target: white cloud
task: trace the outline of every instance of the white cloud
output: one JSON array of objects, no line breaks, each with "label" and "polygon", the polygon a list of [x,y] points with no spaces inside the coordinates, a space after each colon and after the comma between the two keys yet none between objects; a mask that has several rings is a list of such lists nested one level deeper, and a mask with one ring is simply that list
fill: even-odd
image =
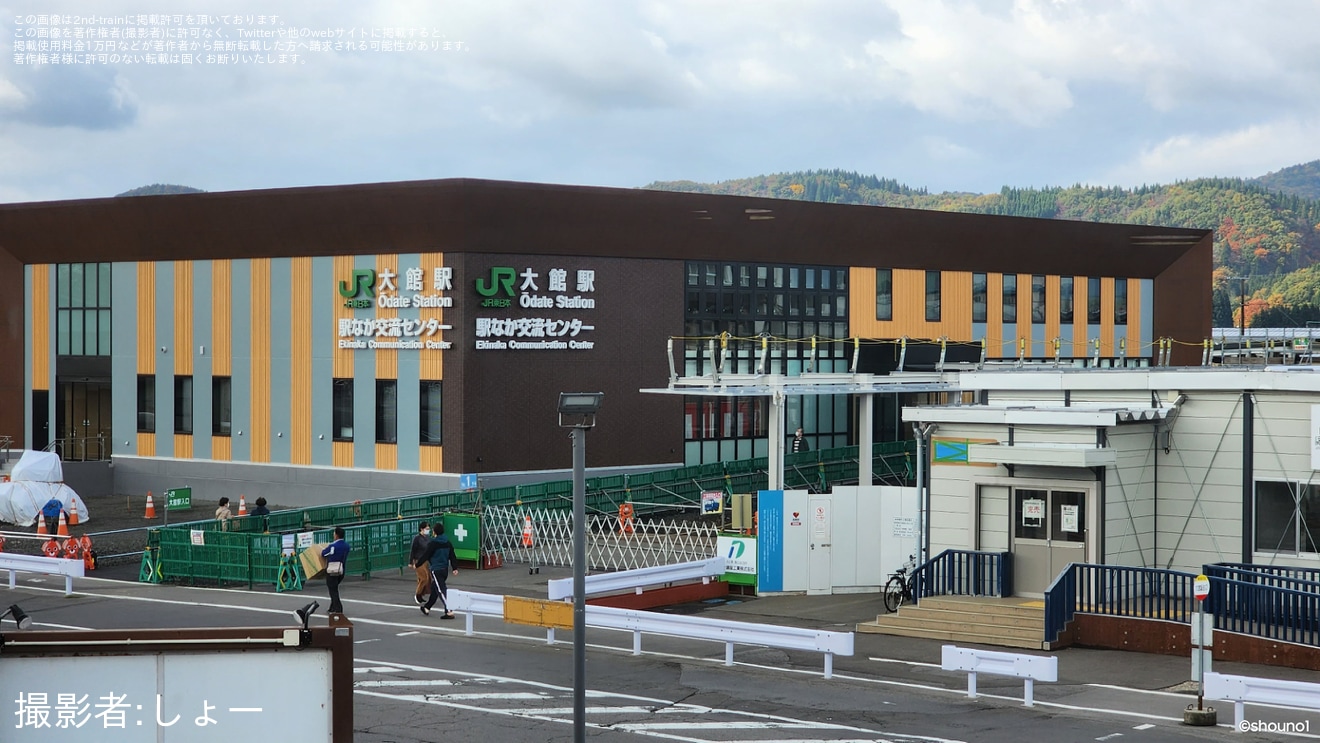
[{"label": "white cloud", "polygon": [[1130,185],[1145,183],[1168,183],[1176,180],[1210,176],[1237,177],[1255,177],[1283,167],[1320,158],[1320,120],[1285,119],[1251,125],[1235,130],[1210,134],[1178,134],[1144,149],[1130,161],[1117,166],[1105,175],[1102,182]]}]

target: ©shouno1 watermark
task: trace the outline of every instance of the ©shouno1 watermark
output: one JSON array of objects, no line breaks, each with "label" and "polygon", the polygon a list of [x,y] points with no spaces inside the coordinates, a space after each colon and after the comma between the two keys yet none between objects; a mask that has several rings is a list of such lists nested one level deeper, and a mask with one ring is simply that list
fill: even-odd
[{"label": "\u00a9shouno1 watermark", "polygon": [[1238,732],[1273,733],[1308,733],[1310,729],[1309,720],[1285,722],[1254,720],[1243,719],[1236,725]]}]

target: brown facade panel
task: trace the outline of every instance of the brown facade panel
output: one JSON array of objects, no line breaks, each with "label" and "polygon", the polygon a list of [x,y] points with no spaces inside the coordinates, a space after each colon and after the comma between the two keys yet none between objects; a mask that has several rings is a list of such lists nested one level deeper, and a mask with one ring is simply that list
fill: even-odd
[{"label": "brown facade panel", "polygon": [[[682,402],[678,396],[638,394],[639,387],[663,387],[669,378],[664,336],[681,334],[683,325],[683,261],[639,261],[548,256],[461,254],[446,254],[446,262],[455,268],[455,303],[445,314],[453,347],[445,353],[444,426],[446,472],[481,472],[568,467],[572,460],[568,432],[558,426],[557,403],[560,392],[605,392],[596,428],[588,435],[587,466],[682,462]],[[491,277],[508,276],[496,269],[538,273],[536,296],[580,296],[594,300],[594,308],[527,308],[519,306],[521,277],[514,281],[515,296],[484,297],[477,292],[477,281],[490,290]],[[506,334],[503,329],[479,339],[477,326],[501,322],[576,321],[593,329],[542,338]],[[590,349],[476,349],[478,341],[510,343],[550,340],[593,344]],[[567,291],[549,292],[547,281],[551,270],[567,271]],[[573,279],[582,270],[594,272],[594,290],[576,292]],[[511,307],[481,307],[483,300],[510,298]]]}]

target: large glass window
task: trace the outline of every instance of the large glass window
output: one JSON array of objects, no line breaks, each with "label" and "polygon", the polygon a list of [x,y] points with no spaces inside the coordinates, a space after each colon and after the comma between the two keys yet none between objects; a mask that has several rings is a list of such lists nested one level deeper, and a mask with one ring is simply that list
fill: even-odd
[{"label": "large glass window", "polygon": [[438,381],[424,380],[420,382],[420,398],[419,402],[420,412],[420,444],[425,445],[440,445],[443,439],[442,434],[442,382]]},{"label": "large glass window", "polygon": [[193,434],[193,378],[189,376],[174,376],[174,434]]},{"label": "large glass window", "polygon": [[1115,325],[1123,326],[1127,326],[1128,308],[1128,293],[1127,280],[1120,278],[1114,280],[1114,308],[1115,314],[1114,319]]},{"label": "large glass window", "polygon": [[335,441],[353,441],[354,429],[353,379],[333,379],[332,417],[332,436]]},{"label": "large glass window", "polygon": [[987,306],[987,273],[972,273],[972,322],[986,323],[988,311]]},{"label": "large glass window", "polygon": [[876,320],[893,320],[893,296],[892,269],[876,269]]},{"label": "large glass window", "polygon": [[937,271],[926,271],[925,278],[925,320],[929,322],[938,322],[941,318],[941,273]]},{"label": "large glass window", "polygon": [[1255,486],[1255,529],[1254,550],[1258,552],[1273,552],[1289,554],[1317,554],[1317,538],[1320,534],[1320,488],[1308,484],[1276,481],[1256,481]]},{"label": "large glass window", "polygon": [[1071,324],[1074,320],[1074,278],[1070,276],[1060,277],[1060,322],[1063,324]]},{"label": "large glass window", "polygon": [[230,377],[212,377],[212,434],[218,436],[230,436],[232,429],[232,381]]},{"label": "large glass window", "polygon": [[156,397],[155,392],[155,375],[137,375],[137,432],[154,433],[155,429]]},{"label": "large glass window", "polygon": [[1017,274],[1004,274],[1002,277],[1003,286],[1002,291],[1002,323],[1017,323]]},{"label": "large glass window", "polygon": [[1031,310],[1032,314],[1031,319],[1032,323],[1040,324],[1046,322],[1046,287],[1045,276],[1041,275],[1032,275],[1031,300]]},{"label": "large glass window", "polygon": [[375,413],[376,432],[376,443],[385,443],[390,444],[397,443],[397,380],[387,379],[377,379],[376,384]]},{"label": "large glass window", "polygon": [[77,263],[56,265],[56,338],[57,356],[109,356],[111,352],[110,340],[111,294],[111,263]]}]

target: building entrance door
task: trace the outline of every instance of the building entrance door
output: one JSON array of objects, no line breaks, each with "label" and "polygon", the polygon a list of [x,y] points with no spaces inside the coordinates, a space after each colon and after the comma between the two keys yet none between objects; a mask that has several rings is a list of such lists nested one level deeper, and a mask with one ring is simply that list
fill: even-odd
[{"label": "building entrance door", "polygon": [[1026,596],[1042,596],[1052,581],[1070,562],[1085,562],[1087,552],[1086,507],[1086,491],[1039,488],[1014,488],[1012,503],[1014,581],[1016,594]]},{"label": "building entrance door", "polygon": [[62,378],[57,380],[58,395],[56,399],[56,434],[58,452],[63,460],[70,461],[100,460],[109,458],[109,443],[111,439],[111,386],[109,380],[92,379],[67,380]]}]

